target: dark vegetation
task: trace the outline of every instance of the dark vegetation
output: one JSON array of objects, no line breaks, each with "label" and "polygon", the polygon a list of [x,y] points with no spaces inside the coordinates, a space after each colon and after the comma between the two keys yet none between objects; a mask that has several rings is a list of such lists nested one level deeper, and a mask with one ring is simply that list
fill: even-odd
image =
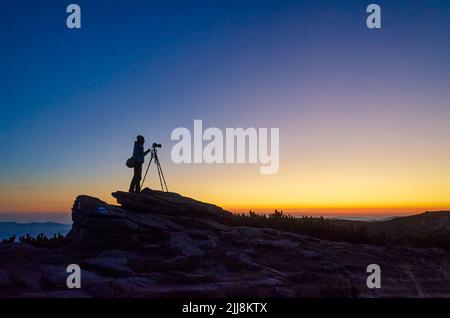
[{"label": "dark vegetation", "polygon": [[[367,226],[364,222],[349,222],[343,223],[332,219],[318,218],[305,216],[297,217],[275,210],[274,213],[267,215],[261,214],[257,214],[251,211],[247,214],[234,214],[231,224],[238,226],[245,226],[263,228],[270,228],[313,237],[324,240],[346,242],[354,244],[372,244],[386,246],[393,246],[398,245],[420,247],[435,247],[444,249],[450,252],[450,234],[447,232],[439,232],[432,231],[417,233],[413,231],[401,234],[393,233],[388,234],[383,230],[383,226],[379,226],[379,231],[368,231]],[[58,233],[50,237],[40,233],[37,237],[30,236],[29,234],[19,237],[19,241],[36,247],[49,248],[49,249],[62,247],[67,243],[67,239],[62,235]],[[3,243],[14,243],[16,240],[16,235],[1,241]]]},{"label": "dark vegetation", "polygon": [[3,238],[2,243],[14,243],[16,239],[16,235],[11,236],[10,238],[4,239]]},{"label": "dark vegetation", "polygon": [[407,235],[399,236],[388,235],[383,232],[369,234],[366,225],[362,224],[352,225],[343,225],[331,219],[326,219],[322,217],[316,218],[306,216],[298,217],[287,215],[280,211],[275,210],[274,214],[265,215],[261,214],[257,214],[251,211],[247,214],[234,214],[236,225],[241,225],[255,227],[264,227],[276,229],[313,237],[326,240],[347,242],[355,244],[362,244],[366,243],[385,246],[394,245],[405,245],[419,247],[437,247],[450,251],[450,233],[432,233],[432,232],[416,234],[412,233]]},{"label": "dark vegetation", "polygon": [[326,219],[322,217],[316,218],[305,216],[299,217],[295,217],[291,215],[287,215],[280,211],[275,210],[274,214],[265,215],[261,214],[257,214],[251,211],[247,214],[235,214],[239,225],[242,225],[254,227],[265,227],[311,236],[322,239],[337,241],[342,241],[354,243],[363,242],[367,242],[367,236],[365,227],[361,226],[356,228],[352,227],[348,228],[334,224],[331,220]]},{"label": "dark vegetation", "polygon": [[[31,245],[35,247],[44,248],[49,248],[49,249],[61,247],[65,245],[66,241],[65,237],[59,233],[55,234],[52,237],[48,237],[42,233],[37,236],[38,237],[33,237],[28,234],[24,236],[19,237],[19,242]],[[2,240],[2,243],[14,243],[16,239],[15,234],[13,236],[7,239]]]},{"label": "dark vegetation", "polygon": [[43,248],[56,248],[61,247],[65,245],[66,241],[65,237],[59,233],[55,234],[51,237],[50,238],[45,235],[41,233],[36,237],[31,237],[30,235],[22,236],[19,239],[21,243],[24,243],[29,244],[36,247]]}]

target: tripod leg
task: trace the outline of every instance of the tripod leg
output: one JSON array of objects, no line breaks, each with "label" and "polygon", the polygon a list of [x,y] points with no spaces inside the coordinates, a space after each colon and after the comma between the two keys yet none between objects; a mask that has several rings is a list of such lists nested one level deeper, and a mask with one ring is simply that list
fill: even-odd
[{"label": "tripod leg", "polygon": [[147,174],[151,163],[154,158],[154,156],[152,152],[150,160],[148,165],[143,179],[141,185],[141,189],[143,189],[143,185],[144,185]]},{"label": "tripod leg", "polygon": [[[168,188],[166,182],[162,169],[159,159],[157,157],[157,164],[158,170],[161,186],[163,190],[164,191],[168,192]],[[163,185],[164,182],[164,187]]]},{"label": "tripod leg", "polygon": [[162,182],[160,167],[159,159],[156,157],[155,161],[157,166],[157,170],[158,174],[161,187],[162,191],[164,191],[163,185]]},{"label": "tripod leg", "polygon": [[166,182],[163,172],[161,166],[160,167],[162,177],[166,190],[166,192],[169,192]]}]

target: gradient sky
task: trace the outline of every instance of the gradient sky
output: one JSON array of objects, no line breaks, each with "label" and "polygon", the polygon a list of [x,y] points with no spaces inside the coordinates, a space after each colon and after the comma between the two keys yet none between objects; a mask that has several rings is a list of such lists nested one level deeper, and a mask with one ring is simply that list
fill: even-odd
[{"label": "gradient sky", "polygon": [[[160,158],[170,190],[231,209],[264,211],[275,208],[307,213],[406,213],[450,208],[450,1],[427,0],[419,1],[266,1],[262,0],[156,1],[131,0],[23,1],[1,2],[0,30],[0,212],[68,212],[77,194],[89,194],[113,203],[110,192],[127,189],[132,172],[123,163],[131,155],[134,137],[142,133],[149,142],[161,142]],[[259,175],[259,165],[174,165],[170,158],[172,129],[180,126],[192,129],[194,119],[202,119],[204,127],[280,127],[280,171],[274,175]],[[82,30],[70,30],[65,27],[66,5],[78,2],[82,11]],[[365,24],[367,5],[374,2],[382,7],[382,30],[368,30]],[[148,185],[157,189],[156,172],[152,171]]]}]

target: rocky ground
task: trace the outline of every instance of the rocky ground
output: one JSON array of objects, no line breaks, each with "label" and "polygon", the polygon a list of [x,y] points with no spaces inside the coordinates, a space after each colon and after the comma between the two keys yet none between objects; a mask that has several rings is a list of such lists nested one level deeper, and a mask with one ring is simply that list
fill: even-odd
[{"label": "rocky ground", "polygon": [[[65,246],[55,249],[37,248],[23,243],[0,243],[0,296],[5,297],[269,297],[450,297],[449,253],[436,248],[388,247],[327,241],[276,230],[232,225],[232,214],[216,206],[197,201],[175,194],[146,189],[140,194],[118,192],[112,193],[119,205],[114,206],[92,197],[80,196],[75,200],[72,213],[73,225]],[[380,264],[383,284],[380,289],[367,289],[366,284],[368,264]],[[82,268],[81,289],[68,289],[66,267],[74,262]]]}]

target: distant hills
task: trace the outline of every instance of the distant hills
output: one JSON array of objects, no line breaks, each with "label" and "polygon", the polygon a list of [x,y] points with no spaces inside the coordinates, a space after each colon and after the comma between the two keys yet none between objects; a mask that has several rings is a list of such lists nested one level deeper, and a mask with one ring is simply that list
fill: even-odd
[{"label": "distant hills", "polygon": [[46,222],[42,223],[38,222],[27,223],[5,222],[0,222],[0,240],[6,239],[12,237],[10,236],[16,235],[16,241],[20,237],[28,234],[32,236],[36,236],[42,233],[48,236],[52,236],[59,233],[62,235],[66,235],[71,229],[71,225],[52,222]]},{"label": "distant hills", "polygon": [[433,211],[410,216],[396,217],[391,219],[367,222],[348,220],[334,220],[334,223],[345,226],[356,226],[363,225],[366,229],[368,234],[374,234],[383,233],[387,236],[393,238],[400,238],[412,236],[438,234],[449,235],[450,231],[450,211]]}]

